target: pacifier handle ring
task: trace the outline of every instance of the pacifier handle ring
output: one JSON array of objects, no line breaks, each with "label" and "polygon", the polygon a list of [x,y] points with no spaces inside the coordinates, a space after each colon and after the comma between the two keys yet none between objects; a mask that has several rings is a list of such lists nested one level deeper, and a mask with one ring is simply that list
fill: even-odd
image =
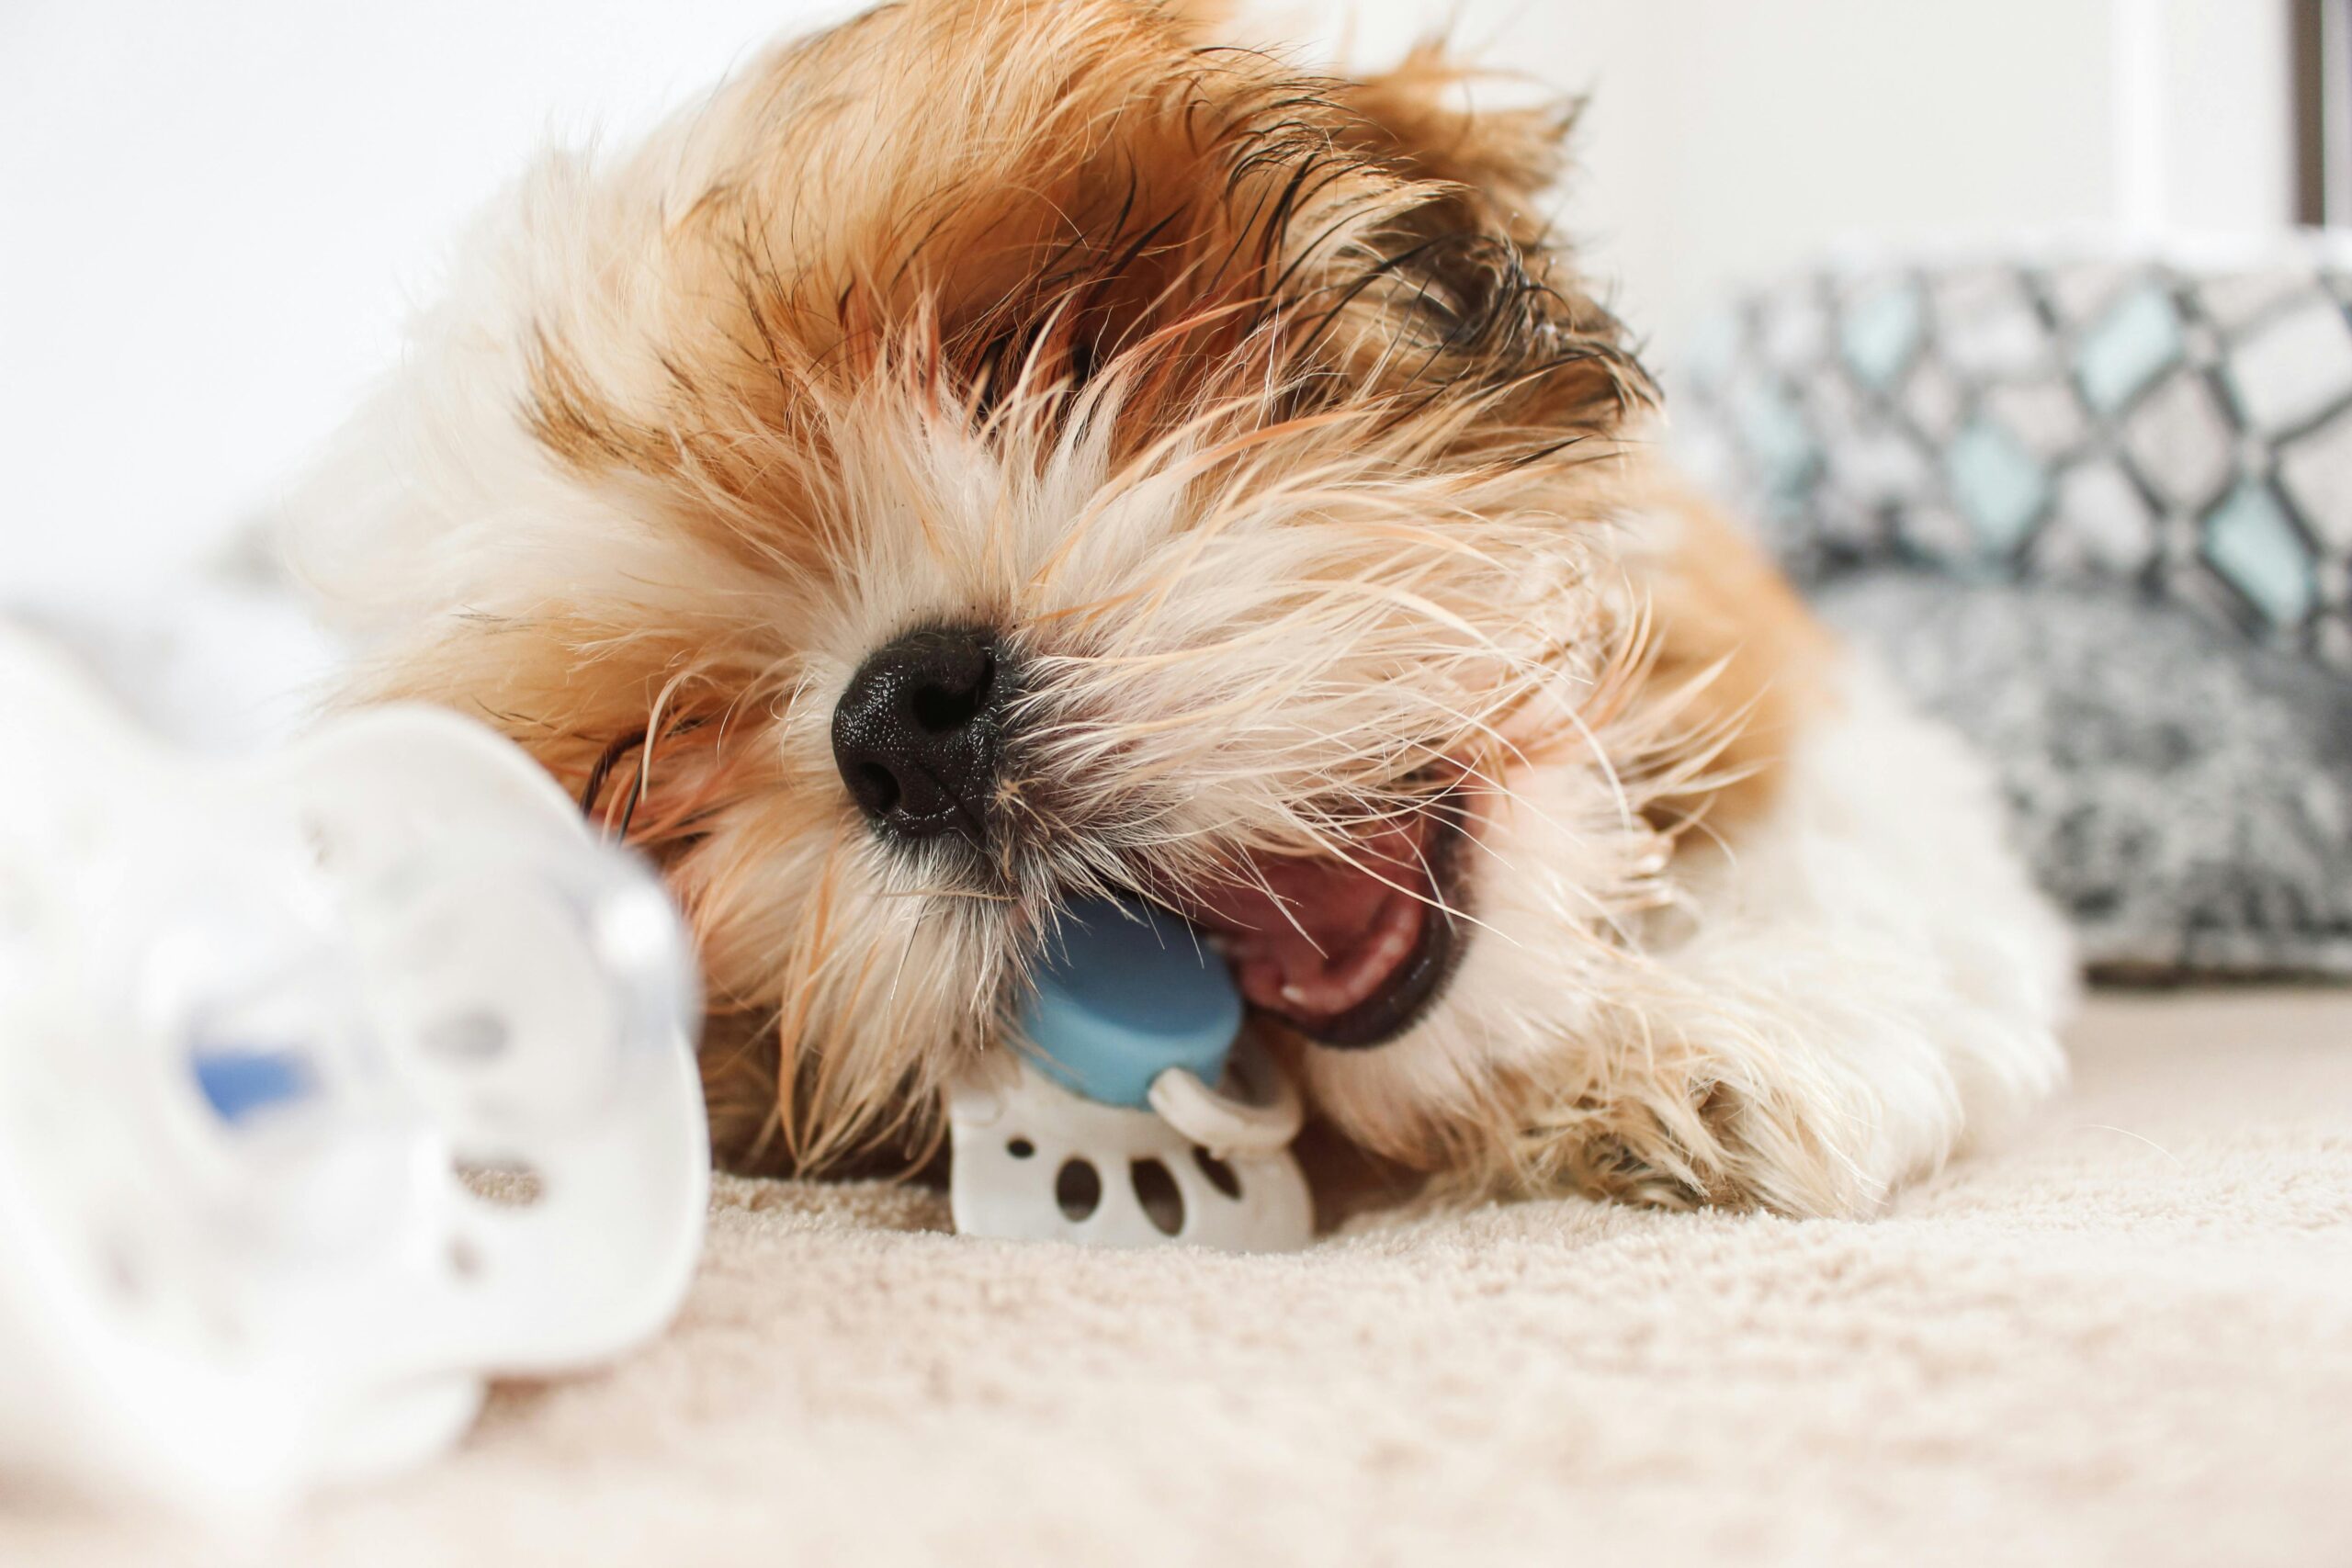
[{"label": "pacifier handle ring", "polygon": [[[1304,1105],[1296,1088],[1275,1062],[1244,1040],[1228,1072],[1239,1077],[1252,1069],[1267,1085],[1269,1098],[1262,1105],[1235,1098],[1211,1087],[1188,1069],[1174,1066],[1162,1071],[1151,1083],[1148,1098],[1154,1112],[1217,1158],[1237,1155],[1267,1155],[1280,1152],[1295,1140],[1304,1122]],[[1248,1069],[1239,1061],[1243,1050],[1253,1053]]]}]

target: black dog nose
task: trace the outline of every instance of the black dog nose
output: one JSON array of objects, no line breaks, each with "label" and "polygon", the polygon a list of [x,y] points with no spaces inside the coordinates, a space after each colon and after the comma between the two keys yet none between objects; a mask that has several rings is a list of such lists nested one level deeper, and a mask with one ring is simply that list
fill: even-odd
[{"label": "black dog nose", "polygon": [[954,832],[980,846],[988,836],[1008,697],[999,646],[990,634],[972,629],[932,629],[903,636],[874,653],[858,671],[836,705],[831,732],[837,766],[851,795],[880,829],[895,837],[914,840]]}]

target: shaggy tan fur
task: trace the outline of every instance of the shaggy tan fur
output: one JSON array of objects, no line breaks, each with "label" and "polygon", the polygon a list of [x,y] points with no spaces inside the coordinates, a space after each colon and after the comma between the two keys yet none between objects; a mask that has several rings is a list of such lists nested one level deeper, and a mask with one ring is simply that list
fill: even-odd
[{"label": "shaggy tan fur", "polygon": [[[1819,1123],[1860,1102],[1779,1059],[1813,1047],[1747,1026],[1720,1042],[1652,1040],[1650,922],[1689,898],[1677,844],[1718,844],[1771,815],[1781,761],[1809,716],[1832,712],[1830,652],[1753,550],[1650,470],[1641,437],[1651,383],[1534,207],[1558,166],[1563,114],[1467,109],[1461,73],[1432,50],[1362,80],[1311,74],[1267,54],[1219,47],[1202,13],[1136,0],[908,0],[779,50],[625,157],[550,159],[473,241],[457,301],[427,320],[417,385],[362,422],[332,502],[344,547],[320,572],[385,642],[362,694],[445,701],[493,720],[664,865],[699,930],[715,1020],[705,1053],[715,1130],[734,1163],[807,1171],[921,1163],[935,1146],[940,1088],[997,1039],[1002,1006],[1072,896],[1124,888],[1171,899],[1275,855],[1349,856],[1366,831],[1468,793],[1492,827],[1480,846],[1528,895],[1468,899],[1494,965],[1523,953],[1478,1009],[1445,1009],[1373,1077],[1283,1040],[1326,1114],[1367,1147],[1487,1186],[1569,1181],[1647,1195],[1852,1208],[1952,1146],[1956,1110],[1881,1157]],[[825,740],[832,701],[873,647],[941,617],[996,627],[1030,671],[986,865],[879,847],[845,795]]]}]

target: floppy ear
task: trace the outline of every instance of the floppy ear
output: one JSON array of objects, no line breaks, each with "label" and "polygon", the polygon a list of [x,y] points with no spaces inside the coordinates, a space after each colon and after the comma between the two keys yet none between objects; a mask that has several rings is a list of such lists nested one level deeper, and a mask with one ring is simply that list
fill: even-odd
[{"label": "floppy ear", "polygon": [[741,772],[737,746],[730,744],[724,713],[673,711],[650,718],[640,727],[623,729],[605,743],[577,784],[576,797],[585,817],[609,839],[632,844],[662,858],[695,838],[703,814],[729,800],[741,786],[734,775]]},{"label": "floppy ear", "polygon": [[708,634],[692,625],[645,626],[628,604],[592,603],[506,614],[478,612],[439,618],[384,656],[363,657],[341,699],[351,705],[416,701],[452,708],[500,731],[537,761],[576,800],[593,828],[667,864],[700,838],[711,813],[779,784],[774,750],[746,743],[742,713],[759,711],[771,695],[756,659],[728,659],[696,644]]},{"label": "floppy ear", "polygon": [[1386,187],[1363,203],[1366,219],[1324,265],[1306,265],[1330,310],[1332,340],[1360,383],[1395,391],[1416,387],[1484,395],[1490,413],[1520,424],[1566,433],[1607,433],[1656,395],[1619,322],[1592,295],[1539,212],[1542,197],[1561,171],[1576,106],[1473,109],[1461,92],[1473,73],[1425,43],[1388,71],[1334,84],[1329,97],[1343,112],[1333,139]]},{"label": "floppy ear", "polygon": [[1532,213],[1565,166],[1565,144],[1581,104],[1473,110],[1459,96],[1475,73],[1448,58],[1440,44],[1424,41],[1387,71],[1348,81],[1338,96],[1357,117],[1355,144],[1414,177],[1458,185],[1482,209],[1486,225],[1506,232],[1528,250],[1541,247],[1544,231]]}]

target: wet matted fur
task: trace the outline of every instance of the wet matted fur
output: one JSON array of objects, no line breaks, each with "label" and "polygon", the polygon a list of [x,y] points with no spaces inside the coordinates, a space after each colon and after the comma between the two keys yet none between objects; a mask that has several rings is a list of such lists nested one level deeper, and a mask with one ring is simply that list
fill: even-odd
[{"label": "wet matted fur", "polygon": [[[1431,50],[1373,77],[1334,77],[1220,42],[1216,17],[1146,0],[908,0],[777,50],[628,152],[548,156],[481,223],[402,369],[359,414],[299,507],[301,559],[374,649],[357,696],[444,701],[498,725],[662,864],[698,929],[714,1016],[705,1057],[717,1141],[732,1164],[808,1171],[920,1163],[936,1145],[942,1085],[1001,1047],[1004,1009],[1073,897],[1119,889],[1195,913],[1249,898],[1288,917],[1279,886],[1387,884],[1454,936],[1450,981],[1386,1043],[1335,1050],[1262,985],[1261,1028],[1340,1134],[1461,1185],[1857,1213],[2055,1083],[2064,942],[2000,845],[1996,807],[1968,757],[1849,666],[1746,543],[1660,473],[1644,439],[1654,394],[1623,333],[1533,213],[1556,168],[1563,116],[1465,108],[1458,73]],[[891,842],[859,813],[828,742],[833,706],[868,654],[912,629],[986,627],[1017,685],[984,839]]]}]

